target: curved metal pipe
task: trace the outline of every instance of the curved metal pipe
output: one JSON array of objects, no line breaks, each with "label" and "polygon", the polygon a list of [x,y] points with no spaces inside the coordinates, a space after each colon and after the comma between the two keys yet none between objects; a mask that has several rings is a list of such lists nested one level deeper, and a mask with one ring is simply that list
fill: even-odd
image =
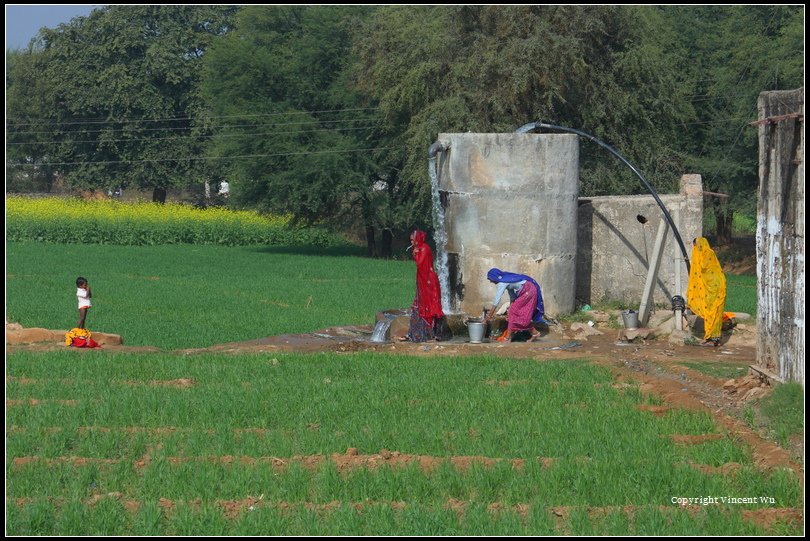
[{"label": "curved metal pipe", "polygon": [[597,144],[615,156],[632,170],[641,181],[654,198],[673,231],[674,235],[683,255],[687,270],[690,273],[690,262],[683,241],[675,224],[670,214],[664,205],[657,193],[636,168],[616,150],[605,142],[590,134],[576,129],[543,123],[544,122],[540,121],[526,124],[517,129],[515,133],[529,133],[537,130],[544,129],[572,133],[585,138]]},{"label": "curved metal pipe", "polygon": [[435,141],[429,148],[428,151],[428,155],[429,159],[435,158],[438,152],[446,150],[447,147],[439,141]]}]

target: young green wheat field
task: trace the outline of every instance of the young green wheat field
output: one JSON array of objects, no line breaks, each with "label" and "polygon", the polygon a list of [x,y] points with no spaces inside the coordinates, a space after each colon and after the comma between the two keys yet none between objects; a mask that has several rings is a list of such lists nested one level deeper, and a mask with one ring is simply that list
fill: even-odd
[{"label": "young green wheat field", "polygon": [[[801,535],[804,488],[791,469],[759,470],[744,442],[728,435],[708,413],[671,409],[659,417],[641,406],[656,402],[631,381],[617,380],[607,368],[582,360],[537,361],[486,356],[444,357],[351,353],[184,354],[177,351],[286,333],[312,332],[333,325],[369,325],[377,310],[410,306],[414,293],[413,262],[370,260],[343,249],[200,246],[122,246],[15,242],[7,244],[7,320],[27,326],[69,330],[76,322],[75,278],[86,276],[94,293],[88,328],[123,335],[126,345],[158,347],[160,352],[129,353],[110,349],[41,351],[6,348],[6,535]],[[686,444],[674,436],[698,436]]]}]

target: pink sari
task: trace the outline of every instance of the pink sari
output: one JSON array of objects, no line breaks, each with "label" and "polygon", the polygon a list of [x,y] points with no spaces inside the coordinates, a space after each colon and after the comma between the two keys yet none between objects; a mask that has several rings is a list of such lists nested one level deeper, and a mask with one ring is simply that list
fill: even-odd
[{"label": "pink sari", "polygon": [[510,332],[516,332],[529,330],[533,328],[532,319],[537,303],[537,289],[532,283],[527,281],[522,287],[516,299],[510,305],[508,311],[508,328]]}]

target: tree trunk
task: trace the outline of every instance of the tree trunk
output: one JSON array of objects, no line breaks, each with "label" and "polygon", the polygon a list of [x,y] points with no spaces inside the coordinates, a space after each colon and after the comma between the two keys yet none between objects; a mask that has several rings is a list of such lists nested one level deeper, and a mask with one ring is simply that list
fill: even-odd
[{"label": "tree trunk", "polygon": [[376,253],[376,248],[374,226],[366,226],[367,246],[367,255],[370,257],[375,257]]},{"label": "tree trunk", "polygon": [[152,201],[158,203],[165,204],[166,198],[167,193],[165,188],[153,188],[153,194]]},{"label": "tree trunk", "polygon": [[714,207],[714,210],[716,222],[716,245],[728,245],[732,243],[732,224],[734,211],[726,206],[716,203]]},{"label": "tree trunk", "polygon": [[381,252],[381,257],[388,259],[392,257],[392,232],[388,229],[384,229],[382,233],[382,237],[381,241],[382,245]]}]

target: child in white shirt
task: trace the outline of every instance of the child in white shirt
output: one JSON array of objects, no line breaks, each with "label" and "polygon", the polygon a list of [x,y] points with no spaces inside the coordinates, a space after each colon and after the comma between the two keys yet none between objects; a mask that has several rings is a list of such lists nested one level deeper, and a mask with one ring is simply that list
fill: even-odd
[{"label": "child in white shirt", "polygon": [[86,316],[88,310],[92,305],[90,299],[93,296],[87,280],[82,277],[78,277],[76,281],[77,289],[77,294],[79,314],[79,319],[77,324],[77,328],[85,329]]}]

